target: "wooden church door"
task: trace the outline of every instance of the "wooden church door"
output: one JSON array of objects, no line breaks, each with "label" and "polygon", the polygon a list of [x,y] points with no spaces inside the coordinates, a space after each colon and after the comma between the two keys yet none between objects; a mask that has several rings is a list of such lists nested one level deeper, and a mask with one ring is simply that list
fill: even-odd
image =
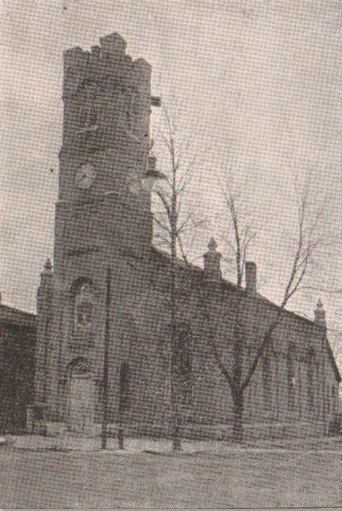
[{"label": "wooden church door", "polygon": [[95,395],[94,390],[94,382],[91,378],[77,375],[71,378],[70,387],[69,430],[76,433],[83,434],[92,434],[94,421],[94,399]]},{"label": "wooden church door", "polygon": [[78,361],[71,370],[69,378],[68,414],[68,427],[69,431],[80,434],[93,434],[94,415],[95,383],[91,373],[89,371],[87,362],[83,361]]}]

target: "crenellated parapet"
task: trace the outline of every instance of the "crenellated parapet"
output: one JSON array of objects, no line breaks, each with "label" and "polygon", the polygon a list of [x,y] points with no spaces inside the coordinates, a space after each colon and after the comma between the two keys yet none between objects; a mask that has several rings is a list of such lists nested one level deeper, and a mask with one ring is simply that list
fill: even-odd
[{"label": "crenellated parapet", "polygon": [[[122,141],[122,131],[131,135],[141,143],[149,144],[149,119],[152,106],[158,105],[158,98],[151,96],[151,77],[152,69],[149,63],[141,58],[133,61],[131,57],[125,53],[126,43],[119,34],[115,33],[100,39],[100,46],[93,46],[90,51],[85,51],[78,47],[73,48],[64,52],[64,68],[63,99],[65,104],[64,121],[64,137],[73,137],[69,142],[73,144],[81,142],[74,140],[75,136],[90,132],[98,136],[99,130],[102,144],[107,146],[111,138],[120,132],[120,136]],[[67,144],[68,140],[63,140]]]},{"label": "crenellated parapet", "polygon": [[91,52],[86,51],[79,47],[70,48],[64,52],[64,73],[63,98],[67,98],[71,94],[75,93],[82,82],[87,79],[99,80],[104,77],[109,73],[116,71],[116,67],[124,67],[132,63],[132,59],[125,54],[126,43],[120,35],[116,33],[100,39],[101,46],[92,46]]}]

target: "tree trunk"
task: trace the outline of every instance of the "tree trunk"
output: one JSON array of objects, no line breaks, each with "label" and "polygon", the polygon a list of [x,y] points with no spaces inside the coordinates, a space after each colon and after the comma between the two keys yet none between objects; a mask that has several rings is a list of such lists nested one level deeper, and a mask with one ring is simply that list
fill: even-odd
[{"label": "tree trunk", "polygon": [[238,392],[233,394],[233,439],[238,442],[241,442],[243,439],[243,425],[244,403],[243,392]]},{"label": "tree trunk", "polygon": [[[177,386],[175,383],[175,373],[173,365],[173,361],[175,357],[176,322],[177,320],[176,314],[177,310],[176,291],[176,274],[177,244],[177,218],[176,214],[177,206],[177,202],[175,172],[173,172],[171,208],[171,216],[170,220],[171,234],[170,238],[171,260],[171,276],[170,274],[171,280],[171,401],[173,421],[173,438],[172,442],[174,451],[179,451],[181,448],[180,425],[179,426],[180,419],[176,391],[177,393]],[[175,168],[174,163],[173,164],[173,168]]]}]

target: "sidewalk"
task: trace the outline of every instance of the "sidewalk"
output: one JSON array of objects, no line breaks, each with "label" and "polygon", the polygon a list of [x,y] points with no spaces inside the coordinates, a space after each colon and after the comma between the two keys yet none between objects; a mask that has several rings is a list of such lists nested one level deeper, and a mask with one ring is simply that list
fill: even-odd
[{"label": "sidewalk", "polygon": [[[10,445],[17,449],[42,450],[47,450],[100,451],[101,449],[101,437],[84,437],[65,434],[58,437],[48,437],[32,435],[28,435],[13,437]],[[167,440],[137,439],[125,439],[125,447],[124,451],[119,451],[118,446],[118,440],[115,438],[107,438],[107,448],[105,452],[129,452],[134,453],[143,452],[147,450],[165,453],[172,451],[171,442]]]},{"label": "sidewalk", "polygon": [[[165,439],[137,438],[125,438],[125,449],[120,451],[118,447],[118,440],[114,438],[107,438],[107,450],[101,451],[101,437],[90,438],[80,437],[67,434],[58,437],[48,437],[29,435],[10,437],[7,445],[15,449],[38,450],[75,451],[98,452],[118,454],[137,454],[146,453],[167,455],[172,453],[172,441]],[[247,441],[241,445],[231,442],[212,440],[199,441],[183,440],[181,454],[205,454],[222,455],[233,452],[240,452],[246,450],[254,452],[265,452],[269,451],[278,452],[307,451],[342,452],[342,437],[332,438],[326,437],[319,439],[310,438],[306,439],[295,439],[288,441],[259,440],[252,443]]]}]

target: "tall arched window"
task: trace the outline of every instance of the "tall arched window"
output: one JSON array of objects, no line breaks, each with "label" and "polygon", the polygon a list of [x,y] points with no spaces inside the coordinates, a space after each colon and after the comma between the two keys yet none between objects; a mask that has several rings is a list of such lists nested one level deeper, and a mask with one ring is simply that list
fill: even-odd
[{"label": "tall arched window", "polygon": [[130,405],[130,367],[127,362],[123,362],[120,367],[120,396],[119,405],[120,415],[127,411]]},{"label": "tall arched window", "polygon": [[296,379],[295,381],[296,373],[296,353],[295,346],[291,343],[289,346],[287,356],[287,375],[288,397],[288,410],[294,410],[295,406],[295,389]]},{"label": "tall arched window", "polygon": [[178,398],[180,399],[180,404],[186,407],[191,406],[192,402],[192,342],[191,327],[187,322],[177,324],[174,349],[172,359],[173,371],[175,379],[175,386],[177,389]]},{"label": "tall arched window", "polygon": [[133,130],[136,126],[136,122],[138,110],[138,105],[139,95],[136,89],[132,87],[124,91],[125,95],[126,111],[126,117],[127,125],[129,130]]},{"label": "tall arched window", "polygon": [[270,410],[272,406],[272,394],[271,390],[272,382],[272,362],[271,355],[272,351],[272,347],[273,346],[269,345],[264,349],[262,363],[263,387],[263,395],[264,405],[265,409]]},{"label": "tall arched window", "polygon": [[80,92],[80,100],[82,105],[79,111],[79,122],[81,128],[89,128],[95,126],[97,122],[96,103],[97,87],[95,83],[91,81],[87,81],[83,83]]},{"label": "tall arched window", "polygon": [[332,410],[333,414],[337,413],[336,412],[336,394],[334,385],[332,385],[331,390],[331,394]]},{"label": "tall arched window", "polygon": [[90,281],[81,281],[77,286],[75,291],[74,300],[74,330],[76,335],[89,334],[91,331],[93,319],[94,305],[94,293],[93,286]]},{"label": "tall arched window", "polygon": [[308,352],[307,369],[307,392],[308,408],[310,412],[313,411],[314,407],[314,380],[315,362],[316,364],[315,356],[315,352],[313,348],[310,348]]}]

